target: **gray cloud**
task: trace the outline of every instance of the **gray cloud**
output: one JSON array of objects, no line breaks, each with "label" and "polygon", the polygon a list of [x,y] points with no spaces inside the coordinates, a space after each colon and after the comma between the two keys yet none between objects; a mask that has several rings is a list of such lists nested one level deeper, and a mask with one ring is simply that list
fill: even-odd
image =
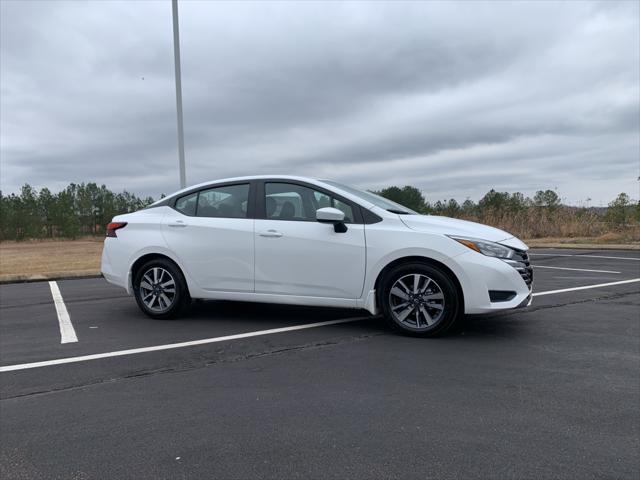
[{"label": "gray cloud", "polygon": [[[640,151],[640,10],[637,2],[340,2],[180,2],[188,182],[255,173],[291,173],[344,180],[369,189],[408,183],[422,188],[428,199],[478,197],[491,188],[532,193],[539,188],[557,188],[571,203],[590,198],[596,203],[606,202],[622,190],[637,198]],[[56,189],[70,182],[95,181],[117,188],[155,196],[178,188],[170,5],[167,1],[105,2],[24,2],[0,1],[0,170],[2,191],[16,191],[23,182]]]}]

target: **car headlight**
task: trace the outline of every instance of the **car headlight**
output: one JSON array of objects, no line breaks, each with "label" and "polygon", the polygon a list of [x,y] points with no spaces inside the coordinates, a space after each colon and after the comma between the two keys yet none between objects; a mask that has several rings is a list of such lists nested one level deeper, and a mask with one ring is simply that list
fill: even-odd
[{"label": "car headlight", "polygon": [[449,236],[454,240],[471,249],[477,252],[487,256],[503,259],[512,259],[514,256],[514,250],[498,243],[479,239]]}]

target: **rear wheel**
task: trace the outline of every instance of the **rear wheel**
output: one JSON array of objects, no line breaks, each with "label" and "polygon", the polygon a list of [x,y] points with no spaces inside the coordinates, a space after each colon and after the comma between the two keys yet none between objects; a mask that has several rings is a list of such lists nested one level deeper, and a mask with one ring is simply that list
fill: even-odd
[{"label": "rear wheel", "polygon": [[379,300],[383,314],[388,324],[395,330],[413,336],[427,337],[440,335],[447,331],[456,321],[461,314],[460,302],[454,282],[448,273],[437,267],[428,264],[418,263],[396,265],[382,278]]},{"label": "rear wheel", "polygon": [[169,260],[160,258],[151,260],[137,270],[133,284],[135,298],[138,305],[143,312],[152,318],[163,319],[174,318],[180,314],[189,300],[188,290],[183,276],[179,268]]}]

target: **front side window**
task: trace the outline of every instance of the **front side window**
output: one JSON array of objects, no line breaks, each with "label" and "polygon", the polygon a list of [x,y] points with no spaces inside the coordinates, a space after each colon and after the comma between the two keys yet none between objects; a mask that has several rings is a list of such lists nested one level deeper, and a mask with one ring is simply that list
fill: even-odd
[{"label": "front side window", "polygon": [[270,182],[265,184],[265,202],[266,218],[270,219],[304,221],[316,221],[316,212],[319,208],[330,207],[337,208],[345,213],[345,222],[350,223],[354,221],[354,214],[351,206],[332,197],[323,192],[318,191],[308,187],[294,184]]},{"label": "front side window", "polygon": [[353,210],[351,206],[339,200],[333,198],[333,202],[332,206],[342,211],[345,215],[345,221],[350,222],[351,222],[354,217]]},{"label": "front side window", "polygon": [[249,184],[222,186],[200,191],[197,204],[196,216],[201,217],[232,218],[247,218],[247,211],[249,196]]}]

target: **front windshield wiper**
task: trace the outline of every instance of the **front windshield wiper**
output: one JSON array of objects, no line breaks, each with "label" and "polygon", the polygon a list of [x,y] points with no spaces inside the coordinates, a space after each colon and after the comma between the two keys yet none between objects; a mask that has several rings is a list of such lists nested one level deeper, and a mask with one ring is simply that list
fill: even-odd
[{"label": "front windshield wiper", "polygon": [[392,213],[398,214],[401,215],[408,215],[411,213],[406,211],[396,209],[388,208],[386,210]]}]

